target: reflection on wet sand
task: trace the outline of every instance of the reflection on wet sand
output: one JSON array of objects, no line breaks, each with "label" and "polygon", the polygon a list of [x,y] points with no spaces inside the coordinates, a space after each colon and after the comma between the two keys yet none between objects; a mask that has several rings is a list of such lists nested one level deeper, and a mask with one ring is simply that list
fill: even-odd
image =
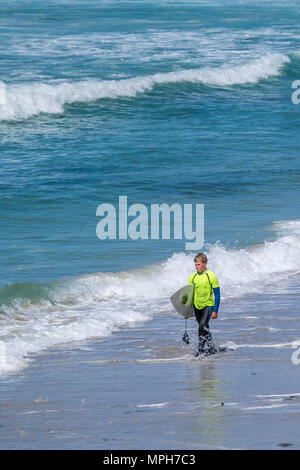
[{"label": "reflection on wet sand", "polygon": [[228,426],[227,425],[226,414],[224,408],[227,398],[226,388],[223,381],[219,380],[216,374],[216,368],[213,358],[196,361],[187,365],[186,374],[187,374],[186,381],[190,384],[188,391],[190,395],[191,405],[191,411],[189,423],[192,436],[193,443],[198,444],[200,448],[220,448],[225,447]]}]

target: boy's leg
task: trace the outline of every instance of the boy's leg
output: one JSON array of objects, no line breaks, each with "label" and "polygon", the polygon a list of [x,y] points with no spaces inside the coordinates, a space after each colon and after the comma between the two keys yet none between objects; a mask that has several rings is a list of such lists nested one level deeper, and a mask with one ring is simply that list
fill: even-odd
[{"label": "boy's leg", "polygon": [[[212,312],[213,308],[207,306],[200,310],[194,307],[195,314],[199,327],[198,331],[199,341],[199,354],[206,352],[212,354],[217,351],[213,341],[212,336],[209,329],[209,322]],[[207,351],[204,350],[207,349]]]},{"label": "boy's leg", "polygon": [[206,337],[209,332],[208,321],[209,323],[210,314],[209,307],[203,307],[205,308],[201,309],[194,308],[196,318],[199,326],[198,330],[199,344],[199,353],[203,353],[205,351]]},{"label": "boy's leg", "polygon": [[211,317],[213,311],[213,307],[209,307],[209,315],[206,327],[206,335],[205,333],[207,351],[205,351],[209,354],[215,354],[217,351],[217,349],[213,340],[212,336],[210,332],[209,325],[209,321]]}]

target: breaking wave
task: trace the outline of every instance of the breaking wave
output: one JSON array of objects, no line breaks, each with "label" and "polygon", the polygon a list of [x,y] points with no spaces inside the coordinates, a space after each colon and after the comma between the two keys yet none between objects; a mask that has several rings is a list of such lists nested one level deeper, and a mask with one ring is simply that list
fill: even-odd
[{"label": "breaking wave", "polygon": [[64,105],[79,102],[85,103],[105,98],[115,99],[123,97],[135,97],[139,94],[153,89],[156,85],[185,82],[190,83],[197,83],[209,86],[223,87],[236,85],[255,84],[262,80],[280,75],[282,67],[291,60],[288,56],[278,53],[269,54],[250,61],[242,65],[232,66],[225,66],[217,68],[200,68],[171,72],[118,80],[97,80],[93,79],[77,82],[65,82],[52,84],[46,83],[36,83],[17,85],[5,85],[5,100],[2,99],[0,120],[12,120],[25,119],[41,113],[64,113]]},{"label": "breaking wave", "polygon": [[[105,338],[121,328],[129,328],[160,314],[167,314],[173,311],[168,297],[186,283],[189,275],[194,271],[193,253],[177,253],[163,262],[140,269],[114,273],[96,273],[77,277],[52,281],[45,284],[31,283],[16,283],[0,288],[0,320],[1,332],[0,351],[5,347],[5,361],[0,359],[0,372],[12,371],[23,367],[29,360],[28,354],[36,352],[58,344],[94,338]],[[265,241],[264,244],[243,249],[229,249],[217,244],[211,246],[206,250],[209,260],[209,266],[219,277],[223,302],[230,298],[237,298],[252,294],[259,295],[269,286],[273,292],[281,290],[284,294],[290,276],[299,276],[300,256],[300,220],[274,222],[273,227],[278,237],[273,241]]]}]

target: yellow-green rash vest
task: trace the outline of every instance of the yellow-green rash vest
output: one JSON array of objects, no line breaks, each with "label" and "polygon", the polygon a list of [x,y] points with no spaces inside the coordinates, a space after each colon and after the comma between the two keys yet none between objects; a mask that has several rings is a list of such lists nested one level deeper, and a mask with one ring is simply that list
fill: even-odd
[{"label": "yellow-green rash vest", "polygon": [[197,309],[201,309],[207,306],[214,306],[213,289],[219,287],[218,277],[212,272],[208,268],[201,273],[195,272],[189,277],[188,282],[194,284],[194,305]]}]

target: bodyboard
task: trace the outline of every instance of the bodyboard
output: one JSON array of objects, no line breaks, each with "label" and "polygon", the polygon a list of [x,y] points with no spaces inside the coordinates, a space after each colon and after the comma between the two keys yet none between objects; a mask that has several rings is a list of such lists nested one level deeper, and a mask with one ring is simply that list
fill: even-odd
[{"label": "bodyboard", "polygon": [[172,304],[177,312],[184,317],[193,317],[194,315],[193,299],[194,295],[194,284],[188,284],[173,294],[170,298]]}]

